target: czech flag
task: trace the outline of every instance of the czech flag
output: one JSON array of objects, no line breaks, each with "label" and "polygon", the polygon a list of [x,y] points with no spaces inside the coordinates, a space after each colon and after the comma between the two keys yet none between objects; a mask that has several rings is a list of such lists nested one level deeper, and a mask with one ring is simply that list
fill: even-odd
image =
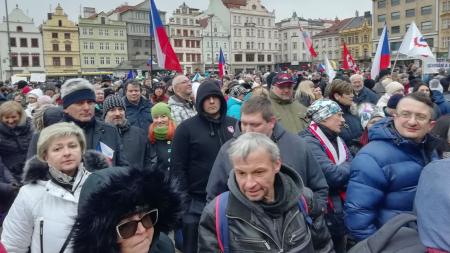
[{"label": "czech flag", "polygon": [[371,74],[371,78],[374,79],[377,77],[380,71],[381,70],[389,68],[390,64],[390,52],[389,43],[386,24],[385,24],[381,35],[380,38],[375,56],[372,62]]},{"label": "czech flag", "polygon": [[303,29],[300,25],[300,29],[302,33],[303,40],[310,53],[311,56],[313,57],[317,57],[317,54],[314,49],[312,40],[308,32],[303,30]]},{"label": "czech flag", "polygon": [[150,11],[151,29],[150,33],[154,36],[155,46],[157,52],[158,66],[164,69],[169,70],[174,70],[181,73],[182,71],[179,61],[171,45],[168,37],[165,30],[164,26],[161,21],[158,10],[155,4],[154,0],[150,0]]},{"label": "czech flag", "polygon": [[219,77],[222,78],[224,74],[225,60],[223,53],[222,48],[220,48],[219,61],[218,65],[219,71]]}]

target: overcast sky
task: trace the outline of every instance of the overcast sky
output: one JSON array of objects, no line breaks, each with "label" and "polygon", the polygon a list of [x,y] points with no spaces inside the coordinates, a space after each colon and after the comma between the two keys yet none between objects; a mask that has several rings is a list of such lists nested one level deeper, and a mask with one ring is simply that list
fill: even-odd
[{"label": "overcast sky", "polygon": [[[276,10],[276,21],[292,16],[292,11],[296,11],[298,15],[307,18],[322,18],[333,19],[337,17],[341,19],[355,16],[355,11],[358,10],[361,16],[366,11],[371,11],[372,4],[372,0],[316,0],[312,1],[308,0],[261,0],[262,4],[269,10]],[[139,4],[143,0],[80,0],[76,1],[72,0],[7,0],[9,13],[18,4],[21,9],[35,20],[35,25],[40,25],[46,18],[47,14],[51,9],[52,13],[59,2],[64,10],[72,20],[77,22],[81,7],[95,7],[97,12],[111,10],[120,5],[126,2],[131,5]],[[184,2],[190,6],[204,11],[207,7],[210,0],[155,0],[157,7],[161,10],[167,11],[170,17],[175,9]],[[5,17],[5,11],[4,0],[0,1],[0,15]]]}]

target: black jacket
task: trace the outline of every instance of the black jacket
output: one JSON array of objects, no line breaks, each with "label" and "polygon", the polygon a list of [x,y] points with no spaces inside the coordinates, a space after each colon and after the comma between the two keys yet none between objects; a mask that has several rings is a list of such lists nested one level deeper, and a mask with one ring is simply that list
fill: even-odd
[{"label": "black jacket", "polygon": [[353,96],[353,101],[358,105],[365,102],[374,104],[375,105],[376,105],[378,100],[379,100],[379,96],[374,92],[368,88],[367,87],[363,87],[359,94],[356,94],[356,92],[354,98]]},{"label": "black jacket", "polygon": [[[233,136],[236,120],[226,116],[227,106],[225,99],[216,83],[211,81],[203,83],[199,88],[197,94],[196,108],[198,113],[197,115],[184,121],[177,127],[172,145],[171,174],[179,178],[183,190],[189,193],[189,197],[204,203],[206,199],[206,184],[212,167],[217,154],[221,146]],[[219,97],[221,102],[220,117],[217,121],[206,116],[202,105],[204,100],[211,95]]]},{"label": "black jacket", "polygon": [[[70,115],[65,114],[62,120],[64,122],[73,122],[82,128],[84,132],[86,139],[86,150],[92,149],[97,150],[101,142],[105,144],[109,147],[114,150],[112,161],[112,166],[128,166],[129,164],[123,154],[122,143],[117,129],[113,126],[105,123],[98,120],[94,117],[91,122],[87,124],[78,122],[69,116]],[[30,158],[37,153],[37,142],[39,138],[39,133],[33,134],[32,140],[28,149],[27,158]]]},{"label": "black jacket", "polygon": [[136,213],[136,209],[158,209],[158,221],[154,227],[155,231],[150,253],[168,253],[173,252],[173,248],[167,240],[162,241],[159,237],[160,232],[167,232],[175,228],[176,222],[180,219],[184,195],[179,192],[177,182],[158,170],[143,170],[136,168],[114,167],[105,170],[97,171],[91,174],[85,182],[80,194],[78,209],[78,215],[75,221],[73,239],[73,253],[119,253],[116,228],[121,219],[131,214]]},{"label": "black jacket", "polygon": [[[271,139],[276,143],[280,150],[281,159],[284,164],[294,169],[301,177],[306,187],[310,188],[314,193],[321,207],[326,207],[326,203],[328,194],[328,187],[326,180],[322,171],[310,150],[308,149],[307,145],[300,137],[288,132],[279,123],[275,123]],[[207,200],[209,201],[221,193],[228,190],[227,181],[229,173],[233,168],[233,166],[228,156],[228,150],[232,141],[239,137],[241,135],[240,128],[236,126],[236,130],[233,138],[223,145],[218,154],[211,172],[206,189],[207,191]]]},{"label": "black jacket", "polygon": [[151,144],[152,148],[152,149],[156,154],[157,159],[156,161],[155,168],[166,172],[170,170],[171,164],[170,160],[172,148],[172,141],[168,140],[156,140],[155,144]]},{"label": "black jacket", "polygon": [[123,97],[126,107],[126,117],[132,126],[135,126],[140,128],[144,130],[147,134],[149,127],[150,124],[152,123],[151,110],[152,105],[151,102],[143,97],[141,97],[139,103],[136,105],[130,103],[126,97]]},{"label": "black jacket", "polygon": [[133,126],[132,126],[127,122],[122,126],[117,126],[123,147],[123,152],[124,156],[131,166],[135,166],[141,168],[151,168],[156,161],[156,154],[152,150],[152,148],[148,139],[146,133],[143,129]]}]

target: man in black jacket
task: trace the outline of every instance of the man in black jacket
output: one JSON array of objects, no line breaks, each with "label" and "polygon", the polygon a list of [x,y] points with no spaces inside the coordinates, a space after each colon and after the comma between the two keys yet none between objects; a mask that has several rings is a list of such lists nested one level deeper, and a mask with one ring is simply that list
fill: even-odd
[{"label": "man in black jacket", "polygon": [[196,107],[198,114],[182,122],[177,128],[173,142],[171,164],[172,162],[171,173],[180,180],[182,190],[186,192],[188,196],[188,205],[185,213],[183,217],[183,253],[197,252],[198,223],[203,209],[206,203],[206,189],[207,180],[217,154],[220,148],[227,140],[231,139],[234,132],[234,127],[236,123],[235,119],[226,116],[227,107],[225,99],[219,88],[218,84],[213,81],[208,81],[200,85],[197,94]]},{"label": "man in black jacket", "polygon": [[104,118],[104,122],[117,127],[123,146],[124,156],[131,165],[140,168],[151,168],[156,160],[156,154],[152,151],[150,143],[144,130],[135,126],[131,126],[129,122],[125,117],[126,106],[122,98],[117,95],[111,95],[106,98],[103,103]]},{"label": "man in black jacket", "polygon": [[[73,122],[81,128],[83,129],[86,139],[86,145],[87,149],[94,149],[104,154],[114,166],[127,166],[128,164],[122,153],[122,145],[118,131],[115,127],[104,123],[95,118],[95,94],[93,86],[90,82],[82,78],[68,79],[61,87],[61,95],[63,102],[63,109],[64,113],[62,121],[69,122]],[[33,136],[33,137],[28,150],[27,157],[29,158],[36,154],[37,141],[39,137],[39,132]]]}]

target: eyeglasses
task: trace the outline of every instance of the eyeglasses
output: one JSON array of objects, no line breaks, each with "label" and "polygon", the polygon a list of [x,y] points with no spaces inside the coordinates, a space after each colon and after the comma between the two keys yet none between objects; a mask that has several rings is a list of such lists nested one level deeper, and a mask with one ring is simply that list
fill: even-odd
[{"label": "eyeglasses", "polygon": [[404,119],[408,119],[408,120],[412,118],[414,114],[414,116],[415,120],[420,123],[425,123],[429,121],[430,119],[427,115],[423,114],[414,113],[407,111],[403,111],[399,113],[396,113],[397,116]]},{"label": "eyeglasses", "polygon": [[134,220],[123,222],[116,226],[116,230],[118,235],[121,239],[127,239],[131,237],[136,233],[138,226],[139,222],[145,227],[143,228],[149,229],[151,228],[157,223],[158,219],[158,209],[153,209],[148,212],[143,214],[142,217],[138,220]]}]

